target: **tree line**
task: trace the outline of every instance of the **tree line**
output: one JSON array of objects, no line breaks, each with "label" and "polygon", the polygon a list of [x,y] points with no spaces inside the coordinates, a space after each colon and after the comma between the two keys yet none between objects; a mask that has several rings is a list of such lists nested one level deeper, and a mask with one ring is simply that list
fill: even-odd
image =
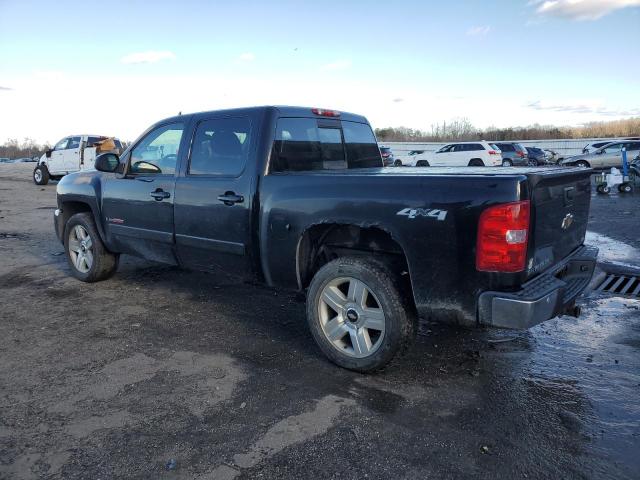
[{"label": "tree line", "polygon": [[484,129],[475,128],[468,119],[464,118],[432,125],[430,131],[426,131],[404,127],[388,127],[374,129],[378,140],[384,142],[394,141],[401,142],[437,142],[487,140],[501,141],[522,140],[600,138],[640,136],[640,117],[604,122],[591,122],[578,127],[560,127],[535,124],[527,127],[515,127],[503,128],[491,127]]},{"label": "tree line", "polygon": [[39,144],[34,140],[30,138],[25,138],[21,141],[14,139],[9,139],[0,146],[0,157],[7,157],[12,159],[26,157],[39,157],[47,150],[52,147],[48,144]]}]

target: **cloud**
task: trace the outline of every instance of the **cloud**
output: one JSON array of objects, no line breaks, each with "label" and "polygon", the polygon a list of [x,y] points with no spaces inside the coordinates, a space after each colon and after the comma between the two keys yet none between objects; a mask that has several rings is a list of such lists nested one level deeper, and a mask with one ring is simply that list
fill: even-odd
[{"label": "cloud", "polygon": [[539,15],[557,17],[571,20],[580,21],[596,20],[616,10],[631,7],[636,7],[640,6],[640,0],[532,0],[528,4],[537,6],[536,11]]},{"label": "cloud", "polygon": [[256,57],[255,56],[253,53],[247,52],[246,53],[242,53],[237,59],[237,61],[242,62],[250,62],[254,61]]},{"label": "cloud", "polygon": [[470,28],[466,33],[467,36],[483,36],[487,35],[490,31],[491,27],[487,25],[483,25],[485,26],[475,26]]},{"label": "cloud", "polygon": [[140,52],[132,53],[121,58],[121,62],[125,64],[143,64],[156,63],[163,60],[173,60],[176,58],[175,54],[169,51],[148,51],[144,52]]},{"label": "cloud", "polygon": [[327,64],[323,65],[320,70],[329,71],[333,71],[344,70],[349,68],[353,65],[352,64],[351,60],[340,60]]},{"label": "cloud", "polygon": [[576,114],[585,114],[612,117],[621,117],[640,116],[640,108],[620,109],[612,109],[596,105],[584,103],[566,104],[555,104],[536,100],[526,104],[526,107],[541,111],[549,111]]},{"label": "cloud", "polygon": [[0,91],[10,91],[14,89],[10,87],[8,87],[0,86]]}]

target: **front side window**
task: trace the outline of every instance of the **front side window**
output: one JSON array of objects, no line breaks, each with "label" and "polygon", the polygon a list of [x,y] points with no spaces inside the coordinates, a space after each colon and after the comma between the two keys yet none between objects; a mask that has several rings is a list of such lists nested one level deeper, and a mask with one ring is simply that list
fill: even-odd
[{"label": "front side window", "polygon": [[147,135],[133,150],[131,154],[130,174],[163,174],[174,175],[177,159],[178,151],[184,128],[183,123],[175,123],[156,128]]},{"label": "front side window", "polygon": [[621,143],[617,143],[608,146],[602,149],[602,153],[608,153],[606,154],[615,153],[621,151],[623,144]]},{"label": "front side window", "polygon": [[192,146],[189,170],[189,175],[225,175],[236,176],[240,174],[246,164],[251,135],[251,126],[249,118],[222,118],[202,121],[197,127]]},{"label": "front side window", "polygon": [[61,140],[55,145],[55,146],[53,150],[63,150],[67,148],[67,145],[69,141],[69,138],[65,138]]},{"label": "front side window", "polygon": [[77,137],[71,137],[69,140],[69,142],[66,148],[69,149],[75,149],[80,147],[81,137],[79,136],[75,136]]},{"label": "front side window", "polygon": [[443,153],[448,152],[452,149],[453,145],[446,145],[442,147],[435,153]]}]

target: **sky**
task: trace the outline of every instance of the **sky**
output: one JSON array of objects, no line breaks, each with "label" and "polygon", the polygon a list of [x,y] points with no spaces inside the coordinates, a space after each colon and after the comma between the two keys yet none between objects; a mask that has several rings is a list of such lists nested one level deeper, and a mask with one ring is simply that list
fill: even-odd
[{"label": "sky", "polygon": [[422,0],[383,2],[353,0],[295,1],[163,1],[58,1],[0,0],[0,143],[11,137],[53,143],[67,135],[85,133],[115,136],[131,141],[154,122],[174,114],[255,105],[298,105],[336,109],[365,115],[374,127],[401,126],[425,130],[444,121],[466,118],[476,126],[574,125],[640,115],[640,0],[477,0],[437,2]]}]

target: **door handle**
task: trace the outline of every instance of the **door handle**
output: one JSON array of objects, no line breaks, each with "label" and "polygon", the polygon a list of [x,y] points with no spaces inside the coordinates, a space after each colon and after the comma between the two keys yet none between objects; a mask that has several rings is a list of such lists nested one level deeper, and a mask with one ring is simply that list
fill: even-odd
[{"label": "door handle", "polygon": [[228,206],[232,206],[237,203],[240,203],[244,201],[244,197],[240,195],[237,195],[233,192],[229,191],[224,193],[226,194],[222,195],[218,195],[217,199],[222,202],[226,205]]},{"label": "door handle", "polygon": [[165,191],[161,189],[157,189],[157,190],[151,192],[150,194],[156,201],[160,201],[167,198],[170,198],[170,193]]}]

